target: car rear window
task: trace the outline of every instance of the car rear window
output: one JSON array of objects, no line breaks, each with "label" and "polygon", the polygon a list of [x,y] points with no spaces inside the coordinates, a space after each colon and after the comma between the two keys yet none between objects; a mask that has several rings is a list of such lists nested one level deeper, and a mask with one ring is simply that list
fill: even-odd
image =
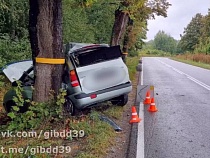
[{"label": "car rear window", "polygon": [[121,57],[121,53],[120,46],[113,46],[111,47],[100,47],[87,49],[81,50],[77,52],[74,52],[74,59],[77,66],[78,67],[86,66],[89,65],[114,59]]}]

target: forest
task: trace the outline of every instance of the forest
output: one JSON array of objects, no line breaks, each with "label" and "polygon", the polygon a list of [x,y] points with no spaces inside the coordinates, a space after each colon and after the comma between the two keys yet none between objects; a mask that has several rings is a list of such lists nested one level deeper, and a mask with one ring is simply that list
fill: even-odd
[{"label": "forest", "polygon": [[[130,39],[126,40],[127,39],[122,37],[120,43],[123,48],[123,41],[131,53],[130,52],[130,56],[134,56],[137,55],[136,50],[142,48],[143,41],[146,37],[146,30],[147,26],[146,19],[153,18],[155,14],[162,16],[167,16],[166,11],[169,5],[168,1],[157,1],[153,3],[150,3],[145,0],[139,1],[131,0],[133,1],[113,1],[109,0],[107,1],[103,0],[97,1],[88,1],[66,0],[62,0],[62,14],[63,18],[62,22],[63,32],[63,43],[73,42],[92,43],[108,43],[109,45],[111,39],[113,26],[115,21],[115,14],[116,10],[122,11],[129,19],[129,25],[124,29],[126,30],[123,36]],[[29,41],[28,25],[29,25],[29,0],[8,1],[4,0],[0,2],[0,66],[1,66],[8,62],[25,59],[31,58],[31,53]],[[161,4],[161,7],[157,7],[157,4]]]}]

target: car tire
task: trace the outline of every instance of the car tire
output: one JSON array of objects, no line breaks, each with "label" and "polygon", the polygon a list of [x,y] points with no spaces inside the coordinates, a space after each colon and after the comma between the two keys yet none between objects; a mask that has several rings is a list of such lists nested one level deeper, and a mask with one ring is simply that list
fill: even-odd
[{"label": "car tire", "polygon": [[75,107],[73,103],[70,99],[66,99],[66,100],[63,106],[64,106],[64,113],[69,114],[72,116],[74,116],[78,114],[79,112],[79,110]]},{"label": "car tire", "polygon": [[124,106],[127,104],[128,100],[128,94],[123,94],[125,95],[122,95],[113,99],[112,101],[111,99],[111,102],[113,105]]}]

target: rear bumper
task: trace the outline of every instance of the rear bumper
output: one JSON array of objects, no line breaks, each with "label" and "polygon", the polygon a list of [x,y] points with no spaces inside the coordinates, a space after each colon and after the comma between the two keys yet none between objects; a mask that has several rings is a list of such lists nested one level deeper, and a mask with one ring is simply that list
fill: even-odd
[{"label": "rear bumper", "polygon": [[[127,93],[131,92],[132,88],[131,82],[128,82],[120,85],[105,89],[91,93],[90,94],[82,93],[71,96],[69,96],[71,100],[72,100],[74,104],[78,109],[82,109],[93,104],[109,100],[116,97],[125,94],[129,94]],[[91,95],[96,95],[97,97],[91,99]]]}]

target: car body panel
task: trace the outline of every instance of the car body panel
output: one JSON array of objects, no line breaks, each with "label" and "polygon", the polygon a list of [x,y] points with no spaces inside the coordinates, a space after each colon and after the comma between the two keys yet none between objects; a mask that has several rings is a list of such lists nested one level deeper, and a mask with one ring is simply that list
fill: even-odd
[{"label": "car body panel", "polygon": [[[104,91],[104,93],[100,92],[96,92],[91,94],[87,94],[81,93],[77,94],[74,96],[72,95],[68,96],[74,103],[77,108],[78,109],[82,109],[94,104],[101,103],[99,102],[107,101],[114,98],[119,96],[123,94],[128,94],[132,89],[131,83],[128,84],[128,85],[123,88],[119,87],[121,86],[120,84],[118,89],[117,87],[119,86],[116,86],[115,90],[112,90]],[[83,95],[86,97],[80,97],[78,98],[76,97],[80,95],[80,96]],[[97,96],[93,98],[90,97],[93,95]]]},{"label": "car body panel", "polygon": [[93,92],[107,88],[122,84],[127,82],[130,81],[128,75],[126,75],[128,72],[126,67],[122,60],[119,58],[117,59],[108,61],[82,67],[76,68],[77,73],[79,78],[82,90],[85,93],[89,93]]},{"label": "car body panel", "polygon": [[20,79],[21,75],[22,76],[24,72],[25,71],[31,67],[32,65],[32,60],[26,60],[22,61],[10,63],[4,66],[2,70],[6,77],[12,82],[13,82]]}]

